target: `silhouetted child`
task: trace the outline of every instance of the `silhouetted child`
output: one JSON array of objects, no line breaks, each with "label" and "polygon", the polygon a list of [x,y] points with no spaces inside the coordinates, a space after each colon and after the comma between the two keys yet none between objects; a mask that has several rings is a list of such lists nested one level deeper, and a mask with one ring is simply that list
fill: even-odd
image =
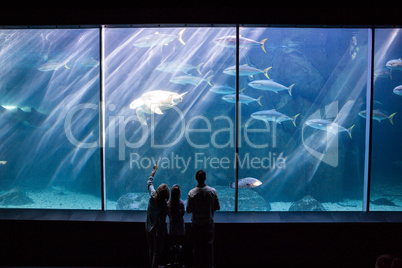
[{"label": "silhouetted child", "polygon": [[168,203],[168,214],[169,218],[168,227],[169,243],[173,252],[175,256],[174,262],[177,264],[177,257],[182,250],[182,246],[184,242],[185,230],[184,220],[183,217],[185,213],[185,208],[183,200],[181,200],[181,190],[179,185],[173,185],[171,191],[171,197]]}]

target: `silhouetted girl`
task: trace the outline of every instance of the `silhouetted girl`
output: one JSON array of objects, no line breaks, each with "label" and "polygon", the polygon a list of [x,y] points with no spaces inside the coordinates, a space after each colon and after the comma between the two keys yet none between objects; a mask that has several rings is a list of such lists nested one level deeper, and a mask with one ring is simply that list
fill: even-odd
[{"label": "silhouetted girl", "polygon": [[183,217],[185,213],[185,208],[183,200],[180,199],[181,195],[181,190],[179,185],[173,185],[171,191],[171,197],[168,203],[168,207],[169,207],[168,211],[169,219],[168,227],[169,241],[170,246],[175,257],[174,263],[178,265],[178,256],[182,251],[182,247],[184,242],[185,228],[184,221]]}]

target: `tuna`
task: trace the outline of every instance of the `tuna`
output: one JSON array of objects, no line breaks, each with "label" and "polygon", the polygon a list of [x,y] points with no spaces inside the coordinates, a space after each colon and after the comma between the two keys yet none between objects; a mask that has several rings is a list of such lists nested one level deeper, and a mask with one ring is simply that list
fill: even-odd
[{"label": "tuna", "polygon": [[[390,123],[393,124],[393,117],[398,113],[394,113],[390,115],[387,115],[381,111],[377,109],[375,110],[373,110],[373,120],[376,120],[380,122],[385,119],[389,119]],[[366,110],[365,110],[358,112],[358,115],[364,118],[366,118]]]},{"label": "tuna", "polygon": [[333,134],[337,134],[340,132],[347,132],[349,135],[351,139],[352,137],[351,131],[355,125],[353,125],[347,129],[344,127],[336,123],[323,119],[312,119],[305,122],[306,125],[316,129],[323,130],[329,132]]},{"label": "tuna", "polygon": [[272,91],[276,93],[277,93],[280,91],[282,91],[287,90],[290,96],[292,96],[291,90],[295,84],[293,84],[288,87],[285,86],[276,82],[275,83],[272,79],[270,80],[257,80],[253,81],[248,84],[249,86],[255,88],[255,89]]},{"label": "tuna", "polygon": [[[250,76],[261,73],[263,74],[269,79],[268,73],[267,73],[269,69],[273,68],[271,67],[269,67],[263,70],[258,69],[247,65],[240,65],[239,68],[239,76]],[[226,74],[235,76],[236,74],[236,66],[232,66],[227,68],[222,72]]]},{"label": "tuna", "polygon": [[398,86],[393,89],[393,93],[395,93],[397,95],[402,96],[402,85],[400,85]]},{"label": "tuna", "polygon": [[60,69],[61,67],[65,67],[66,69],[70,69],[67,65],[67,61],[65,62],[61,62],[52,60],[38,67],[38,70],[44,72],[54,71]]},{"label": "tuna", "polygon": [[193,76],[194,75],[183,75],[179,76],[176,76],[171,79],[170,82],[177,84],[186,85],[186,84],[197,85],[204,81],[208,83],[208,84],[212,86],[211,82],[210,82],[213,77],[213,75],[210,76],[206,78]]},{"label": "tuna", "polygon": [[275,122],[280,124],[281,122],[286,121],[292,121],[294,126],[296,127],[296,118],[301,114],[299,113],[292,117],[290,117],[275,110],[265,110],[257,112],[251,114],[251,117],[255,119],[260,120],[267,122],[270,121]]},{"label": "tuna", "polygon": [[[253,98],[249,96],[243,94],[239,94],[239,103],[243,103],[247,105],[252,102],[256,101],[261,107],[262,105],[260,101],[262,97],[263,96],[261,96],[256,99]],[[223,100],[231,103],[235,103],[236,101],[236,94],[229,94],[231,95],[226,95],[222,97]]]},{"label": "tuna", "polygon": [[391,60],[386,63],[386,67],[392,70],[397,70],[402,71],[402,59],[398,58],[400,59],[395,59]]},{"label": "tuna", "polygon": [[236,90],[233,88],[229,86],[223,85],[215,85],[209,89],[212,92],[219,94],[226,94],[224,95],[231,94],[235,94]]},{"label": "tuna", "polygon": [[[240,179],[238,182],[238,188],[252,188],[257,187],[263,184],[262,183],[262,182],[257,179],[251,177],[247,177],[247,178]],[[236,185],[235,182],[230,182],[230,188],[235,188]]]},{"label": "tuna", "polygon": [[168,44],[176,39],[178,39],[181,44],[185,45],[185,43],[182,38],[182,34],[186,30],[184,29],[180,31],[178,35],[168,34],[160,34],[157,32],[154,34],[146,36],[143,37],[134,42],[133,46],[140,47],[151,47],[163,45],[167,45]]},{"label": "tuna", "polygon": [[374,76],[374,77],[379,78],[389,78],[393,79],[392,78],[391,74],[390,69],[384,67],[376,70],[375,69]]},{"label": "tuna", "polygon": [[[266,53],[266,51],[264,45],[267,39],[263,39],[263,40],[259,42],[254,40],[242,37],[239,37],[239,40],[240,48],[245,48],[249,47],[260,46],[265,53]],[[214,44],[215,43],[221,46],[231,48],[235,48],[236,46],[236,36],[224,36],[214,40]]]}]

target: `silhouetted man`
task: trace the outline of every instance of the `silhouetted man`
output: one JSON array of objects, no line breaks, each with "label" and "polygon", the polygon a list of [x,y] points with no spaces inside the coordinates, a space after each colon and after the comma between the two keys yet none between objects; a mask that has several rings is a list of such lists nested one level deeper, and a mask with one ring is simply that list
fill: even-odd
[{"label": "silhouetted man", "polygon": [[214,231],[214,210],[220,210],[220,205],[217,193],[215,189],[206,185],[205,183],[206,177],[206,173],[202,170],[198,170],[195,177],[198,183],[199,184],[188,193],[187,202],[187,207],[186,209],[187,213],[192,213],[191,217],[192,223],[193,252],[194,260],[194,267],[203,267],[203,262],[204,260],[207,267],[213,267],[213,253]]}]

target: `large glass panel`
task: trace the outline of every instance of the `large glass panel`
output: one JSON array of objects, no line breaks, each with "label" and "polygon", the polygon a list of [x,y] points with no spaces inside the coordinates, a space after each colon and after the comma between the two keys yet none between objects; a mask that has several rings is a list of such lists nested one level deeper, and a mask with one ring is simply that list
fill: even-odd
[{"label": "large glass panel", "polygon": [[37,30],[0,30],[0,181],[0,207],[76,209],[101,209],[101,189],[99,141],[99,29],[39,29]]},{"label": "large glass panel", "polygon": [[186,200],[188,191],[196,185],[195,174],[198,169],[205,169],[207,176],[207,184],[217,189],[221,204],[221,210],[234,211],[234,189],[230,187],[234,179],[235,125],[235,88],[235,28],[187,28],[106,28],[104,33],[105,63],[105,101],[106,139],[105,156],[107,209],[125,209],[145,210],[149,199],[146,182],[154,164],[158,160],[159,167],[155,179],[155,186],[165,182],[170,188],[174,184],[180,184],[182,193],[182,199]]},{"label": "large glass panel", "polygon": [[324,210],[329,211],[362,210],[362,194],[363,190],[365,123],[357,114],[365,107],[367,71],[367,47],[368,33],[367,29],[325,29],[291,28],[254,28],[242,27],[240,31],[240,85],[241,93],[258,101],[251,103],[241,100],[240,118],[241,122],[239,166],[239,201],[238,206],[240,211],[299,211]]},{"label": "large glass panel", "polygon": [[[402,33],[402,29],[375,29],[375,36],[374,72],[373,105],[371,174],[370,197],[370,210],[397,211],[402,210],[402,182],[401,178],[402,170],[402,142],[400,136],[401,132],[402,98]],[[365,118],[366,112],[362,111],[361,116]]]}]

